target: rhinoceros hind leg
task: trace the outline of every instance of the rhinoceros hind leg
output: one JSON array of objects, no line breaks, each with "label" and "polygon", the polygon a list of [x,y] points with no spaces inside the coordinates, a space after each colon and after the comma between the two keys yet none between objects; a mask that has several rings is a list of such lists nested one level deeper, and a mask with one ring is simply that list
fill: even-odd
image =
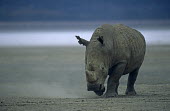
[{"label": "rhinoceros hind leg", "polygon": [[125,94],[128,95],[136,95],[136,92],[134,88],[134,85],[138,74],[139,68],[136,69],[132,72],[130,73],[128,79],[127,88]]}]

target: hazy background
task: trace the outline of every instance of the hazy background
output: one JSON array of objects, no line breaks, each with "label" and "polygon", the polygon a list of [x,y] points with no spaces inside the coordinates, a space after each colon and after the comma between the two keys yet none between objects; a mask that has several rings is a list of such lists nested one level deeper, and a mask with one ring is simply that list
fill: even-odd
[{"label": "hazy background", "polygon": [[[170,66],[169,56],[170,47],[169,49],[170,41],[170,0],[93,0],[0,0],[0,96],[21,96],[56,97],[86,97],[90,95],[94,96],[94,94],[86,91],[86,84],[84,70],[84,55],[85,47],[74,47],[79,45],[74,36],[79,35],[85,39],[89,40],[94,30],[99,26],[106,23],[112,24],[121,23],[137,29],[145,36],[148,47],[147,50],[146,62],[141,70],[141,79],[138,80],[138,84],[146,84],[169,83],[170,79],[165,76],[169,73]],[[121,82],[125,86],[127,78],[125,75]],[[151,45],[155,45],[157,47],[149,46]],[[27,47],[29,46],[35,46],[33,47]],[[35,47],[40,46],[42,47]],[[141,80],[148,80],[144,81]]]},{"label": "hazy background", "polygon": [[69,0],[25,0],[27,1],[21,0],[1,0],[0,3],[0,16],[1,16],[0,20],[9,22],[13,21],[17,22],[26,21],[24,22],[33,21],[81,21],[79,22],[86,21],[99,21],[128,20],[162,20],[169,19],[170,17],[169,11],[170,9],[169,4],[169,0],[163,0],[165,1],[157,0],[144,0],[140,1],[134,0],[106,0],[108,1],[102,0],[73,0],[75,1]]},{"label": "hazy background", "polygon": [[140,1],[134,0],[80,0],[35,0],[0,0],[0,46],[6,46],[13,45],[17,46],[30,45],[78,45],[74,37],[75,35],[79,35],[89,40],[95,28],[105,23],[113,24],[120,23],[130,26],[137,29],[142,32],[146,39],[147,43],[152,44],[169,44],[170,40],[169,38],[170,32],[170,14],[169,12],[170,8],[170,4],[169,0],[142,0]]}]

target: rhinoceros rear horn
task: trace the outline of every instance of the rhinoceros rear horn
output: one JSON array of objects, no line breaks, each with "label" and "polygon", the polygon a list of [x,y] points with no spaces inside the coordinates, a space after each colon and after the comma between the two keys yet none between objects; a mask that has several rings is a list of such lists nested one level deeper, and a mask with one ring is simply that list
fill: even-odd
[{"label": "rhinoceros rear horn", "polygon": [[81,45],[82,44],[85,46],[87,46],[89,43],[90,42],[84,39],[80,38],[80,36],[74,36],[78,39],[78,43]]},{"label": "rhinoceros rear horn", "polygon": [[103,36],[99,36],[97,39],[103,46],[104,43]]}]

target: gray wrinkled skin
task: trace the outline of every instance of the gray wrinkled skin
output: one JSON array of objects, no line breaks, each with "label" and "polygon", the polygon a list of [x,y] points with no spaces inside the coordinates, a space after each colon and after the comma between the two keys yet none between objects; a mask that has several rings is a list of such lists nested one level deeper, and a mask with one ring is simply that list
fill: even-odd
[{"label": "gray wrinkled skin", "polygon": [[114,97],[118,95],[118,92],[119,80],[122,75],[129,74],[126,92],[126,95],[135,95],[136,93],[134,86],[138,73],[144,59],[145,52],[146,48],[146,45],[145,40],[142,34],[136,30],[121,24],[113,25],[105,24],[96,29],[91,38],[90,41],[85,40],[76,35],[76,37],[79,41],[78,40],[79,44],[83,44],[86,48],[85,63],[85,70],[86,74],[87,86],[88,91],[94,91],[97,95],[102,96],[105,91],[104,83],[107,77],[108,75],[109,77],[107,83],[107,90],[104,96],[107,97]]}]

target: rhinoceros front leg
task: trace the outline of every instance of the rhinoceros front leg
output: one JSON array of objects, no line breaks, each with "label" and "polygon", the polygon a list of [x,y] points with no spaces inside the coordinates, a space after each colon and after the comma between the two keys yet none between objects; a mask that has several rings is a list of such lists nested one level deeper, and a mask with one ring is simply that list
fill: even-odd
[{"label": "rhinoceros front leg", "polygon": [[120,77],[122,76],[126,66],[126,62],[122,62],[113,67],[113,71],[109,76],[107,83],[107,90],[105,94],[105,97],[114,97],[118,95],[118,91],[116,90],[118,90],[119,82]]}]

